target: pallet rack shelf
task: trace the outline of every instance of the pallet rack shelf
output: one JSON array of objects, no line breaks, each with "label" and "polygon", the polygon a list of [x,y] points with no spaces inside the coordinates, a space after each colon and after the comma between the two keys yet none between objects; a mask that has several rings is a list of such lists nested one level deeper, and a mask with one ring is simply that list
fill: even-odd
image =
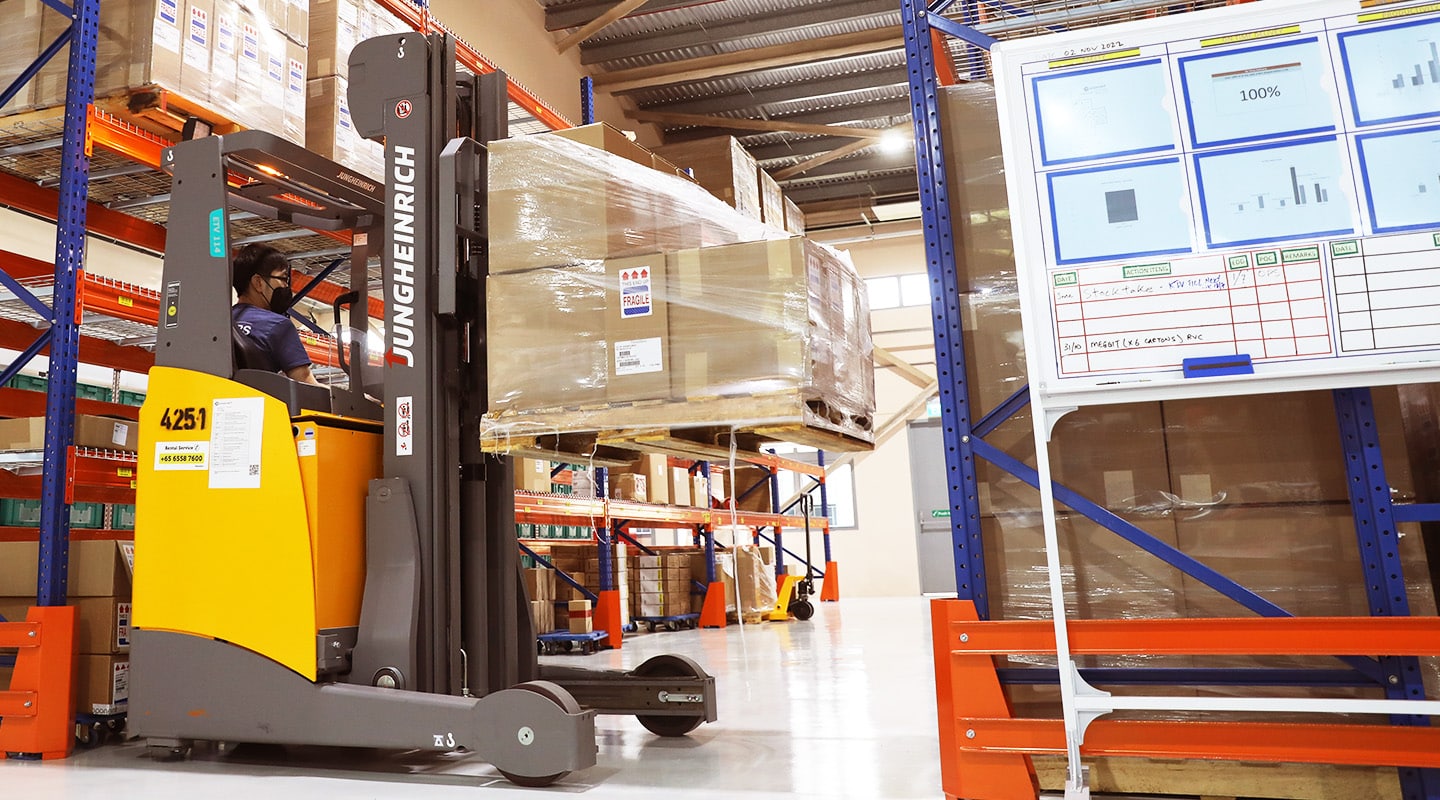
[{"label": "pallet rack shelf", "polygon": [[[1056,670],[996,669],[993,656],[1019,652],[1055,652],[1057,635],[1050,623],[991,622],[976,476],[977,458],[986,460],[1037,488],[1038,472],[985,440],[1001,422],[1029,404],[1028,389],[1023,388],[993,409],[973,408],[967,384],[956,254],[960,248],[953,235],[939,107],[939,90],[961,79],[986,80],[992,37],[1037,34],[1164,12],[1151,5],[1102,3],[1076,7],[1058,18],[1039,6],[1003,7],[1003,14],[966,1],[948,14],[954,0],[901,0],[937,354],[958,599],[932,605],[943,785],[947,797],[996,798],[1027,796],[1038,790],[1028,754],[1067,753],[1075,765],[1077,732],[1066,723],[1012,718],[1001,690],[1004,683],[1061,682]],[[1055,499],[1257,614],[1259,619],[1072,621],[1066,626],[1072,651],[1141,655],[1164,651],[1163,638],[1179,632],[1182,642],[1171,650],[1188,654],[1321,654],[1344,658],[1348,670],[1118,669],[1079,673],[1098,682],[1128,685],[1337,685],[1364,685],[1383,690],[1387,698],[1419,700],[1425,696],[1416,656],[1433,655],[1435,619],[1409,619],[1404,578],[1393,542],[1395,521],[1436,520],[1434,505],[1392,506],[1368,389],[1341,389],[1334,394],[1370,608],[1377,618],[1302,620],[1172,546],[1164,544],[1094,502],[1056,483]],[[1404,797],[1440,799],[1434,732],[1423,717],[1397,717],[1390,726],[1284,725],[1245,723],[1108,721],[1102,716],[1084,734],[1077,754],[1397,766]],[[1066,781],[1067,797],[1087,796],[1083,774],[1072,770]],[[1116,697],[1116,708],[1140,708],[1144,698]],[[1246,698],[1258,708],[1265,698]],[[1228,5],[1209,1],[1193,7]]]}]

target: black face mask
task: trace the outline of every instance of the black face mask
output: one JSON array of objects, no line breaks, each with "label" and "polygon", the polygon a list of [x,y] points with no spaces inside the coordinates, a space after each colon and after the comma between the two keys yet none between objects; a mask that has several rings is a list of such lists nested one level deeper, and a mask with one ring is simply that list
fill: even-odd
[{"label": "black face mask", "polygon": [[278,314],[286,315],[293,301],[293,293],[290,286],[285,285],[274,288],[268,304],[269,310]]}]

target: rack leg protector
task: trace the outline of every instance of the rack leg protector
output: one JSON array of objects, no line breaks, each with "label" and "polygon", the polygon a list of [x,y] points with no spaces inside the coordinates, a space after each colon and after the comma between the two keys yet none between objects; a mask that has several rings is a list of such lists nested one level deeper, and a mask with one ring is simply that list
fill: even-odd
[{"label": "rack leg protector", "polygon": [[73,606],[31,607],[24,622],[0,623],[0,648],[19,648],[9,690],[0,692],[0,759],[11,757],[54,759],[69,756],[74,744],[75,701],[73,688],[76,665],[76,611]]}]

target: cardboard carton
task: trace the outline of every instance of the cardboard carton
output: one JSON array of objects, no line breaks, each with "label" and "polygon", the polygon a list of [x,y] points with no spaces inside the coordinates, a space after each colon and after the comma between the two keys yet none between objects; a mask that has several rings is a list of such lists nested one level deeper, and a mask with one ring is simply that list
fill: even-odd
[{"label": "cardboard carton", "polygon": [[646,475],[630,474],[612,474],[610,479],[611,483],[611,499],[625,500],[639,502],[650,502],[647,490],[648,483]]},{"label": "cardboard carton", "polygon": [[607,260],[605,264],[605,338],[611,355],[607,362],[606,400],[615,403],[668,397],[672,380],[669,368],[669,308],[665,257],[658,254]]},{"label": "cardboard carton", "polygon": [[568,612],[569,629],[571,633],[586,633],[593,632],[593,609],[590,600],[572,600],[567,604]]},{"label": "cardboard carton", "polygon": [[[132,542],[100,541],[72,541],[69,546],[68,581],[67,593],[71,597],[113,597],[126,598],[130,597],[134,547]],[[34,597],[37,592],[39,542],[0,542],[0,597]]]},{"label": "cardboard carton", "polygon": [[784,230],[792,234],[801,235],[806,234],[806,220],[805,215],[798,205],[788,198],[784,198],[785,216]]},{"label": "cardboard carton", "polygon": [[662,146],[655,152],[682,169],[689,169],[701,186],[745,215],[756,220],[762,219],[762,207],[757,163],[734,137],[726,136]]},{"label": "cardboard carton", "polygon": [[541,493],[548,493],[551,489],[551,477],[550,462],[536,459],[514,457],[513,462],[515,489],[523,491]]},{"label": "cardboard carton", "polygon": [[554,602],[549,600],[532,600],[529,605],[532,623],[537,634],[546,633],[555,630],[554,609]]},{"label": "cardboard carton", "polygon": [[761,198],[762,222],[774,229],[780,231],[787,231],[785,199],[779,183],[762,168],[758,168],[758,176]]},{"label": "cardboard carton", "polygon": [[129,655],[81,655],[77,658],[76,693],[76,707],[79,712],[101,715],[109,715],[124,712],[128,706]]}]

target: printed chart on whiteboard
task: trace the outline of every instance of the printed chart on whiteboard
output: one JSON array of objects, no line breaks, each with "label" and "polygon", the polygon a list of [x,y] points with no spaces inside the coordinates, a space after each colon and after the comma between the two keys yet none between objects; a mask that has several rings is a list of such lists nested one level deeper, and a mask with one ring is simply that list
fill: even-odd
[{"label": "printed chart on whiteboard", "polygon": [[1081,403],[1440,379],[1440,100],[1440,3],[1277,0],[1102,28],[1000,42],[993,51],[1026,327],[1030,330],[1040,392]]}]

